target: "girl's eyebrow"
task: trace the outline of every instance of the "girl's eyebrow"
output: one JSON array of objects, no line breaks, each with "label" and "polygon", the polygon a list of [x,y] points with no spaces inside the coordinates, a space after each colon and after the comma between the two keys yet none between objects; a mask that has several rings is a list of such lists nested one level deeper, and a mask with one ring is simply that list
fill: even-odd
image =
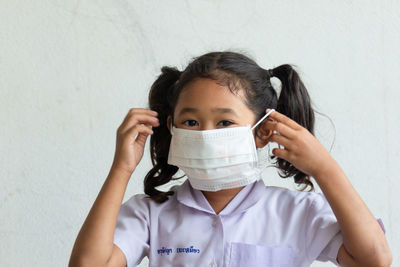
[{"label": "girl's eyebrow", "polygon": [[[216,112],[222,113],[225,114],[231,114],[237,117],[238,117],[237,113],[232,109],[228,108],[212,108],[211,111]],[[182,108],[178,115],[179,116],[186,113],[197,113],[199,110],[197,108],[185,107],[183,108]]]},{"label": "girl's eyebrow", "polygon": [[237,117],[238,117],[237,113],[232,109],[228,108],[213,108],[212,110],[213,112],[217,112],[225,114],[231,114]]}]

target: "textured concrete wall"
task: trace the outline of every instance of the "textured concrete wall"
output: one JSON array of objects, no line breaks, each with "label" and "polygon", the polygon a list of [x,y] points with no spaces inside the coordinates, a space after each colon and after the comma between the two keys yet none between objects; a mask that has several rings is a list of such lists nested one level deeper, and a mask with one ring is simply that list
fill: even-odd
[{"label": "textured concrete wall", "polygon": [[[321,1],[128,1],[122,0],[88,1],[70,0],[12,1],[0,0],[0,200],[0,266],[66,266],[74,240],[105,179],[113,158],[116,130],[130,107],[146,107],[148,90],[163,65],[173,65],[183,68],[191,57],[213,50],[233,49],[247,51],[264,69],[291,62],[298,66],[318,110],[328,115],[335,122],[336,138],[332,153],[344,169],[355,187],[375,215],[382,218],[386,225],[388,238],[395,257],[393,266],[400,266],[399,199],[400,185],[398,167],[400,160],[400,112],[399,108],[400,92],[400,2],[395,0]],[[140,166],[133,175],[125,197],[142,192],[142,180],[150,165],[147,149]],[[333,129],[326,118],[319,116],[317,135],[328,148],[334,136]],[[264,175],[267,183],[293,187],[291,182],[282,181],[270,168]],[[332,266],[327,264],[318,263],[312,266]],[[141,266],[148,265],[145,259]]]}]

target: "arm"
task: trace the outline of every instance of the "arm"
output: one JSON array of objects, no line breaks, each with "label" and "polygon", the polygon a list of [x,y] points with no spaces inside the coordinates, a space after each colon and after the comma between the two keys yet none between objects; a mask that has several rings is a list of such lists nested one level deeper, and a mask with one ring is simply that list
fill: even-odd
[{"label": "arm", "polygon": [[[76,239],[69,263],[69,267],[78,266],[107,266],[106,263],[110,260],[113,250],[119,247],[114,248],[113,237],[118,214],[122,201],[130,176],[130,174],[117,169],[112,168],[82,227]],[[121,251],[115,251],[119,254],[118,264],[113,266],[126,266],[126,260]]]},{"label": "arm", "polygon": [[338,253],[338,262],[343,266],[390,266],[392,260],[392,256],[386,239],[383,231],[377,221],[359,195],[353,187],[340,167],[337,162],[331,159],[329,168],[315,175],[314,177],[328,201],[339,223],[343,237],[343,244]]},{"label": "arm", "polygon": [[116,150],[113,163],[108,176],[84,223],[76,239],[70,258],[69,267],[94,266],[126,266],[127,263],[123,253],[113,242],[115,229],[118,215],[128,182],[131,176],[142,157],[147,136],[154,132],[147,125],[158,126],[159,124],[155,112],[147,109],[131,109],[118,129],[117,134]]},{"label": "arm", "polygon": [[[290,162],[298,169],[306,174],[314,177],[328,201],[339,223],[343,237],[343,244],[338,253],[338,260],[342,266],[390,266],[392,259],[391,252],[383,232],[378,223],[358,194],[355,190],[338,164],[312,134],[294,121],[280,113],[275,111],[269,116],[275,121],[269,121],[262,126],[269,132],[267,142],[271,141],[283,146],[285,148],[273,149],[273,154]],[[277,131],[280,134],[274,134],[273,131]]]}]

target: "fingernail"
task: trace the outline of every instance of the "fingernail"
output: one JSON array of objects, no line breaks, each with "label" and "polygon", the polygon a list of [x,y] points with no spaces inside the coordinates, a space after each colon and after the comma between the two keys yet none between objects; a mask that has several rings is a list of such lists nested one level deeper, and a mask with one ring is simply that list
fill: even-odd
[{"label": "fingernail", "polygon": [[270,113],[268,112],[272,113],[276,110],[274,109],[267,108],[266,111],[266,113]]}]

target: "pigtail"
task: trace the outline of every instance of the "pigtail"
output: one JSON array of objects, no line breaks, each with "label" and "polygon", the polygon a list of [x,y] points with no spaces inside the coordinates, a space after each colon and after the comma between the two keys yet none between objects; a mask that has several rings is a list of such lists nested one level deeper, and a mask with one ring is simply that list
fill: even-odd
[{"label": "pigtail", "polygon": [[[281,82],[282,86],[277,106],[277,111],[287,116],[295,121],[308,130],[312,134],[314,135],[314,111],[311,105],[311,100],[306,88],[300,78],[297,72],[289,64],[285,64],[272,69],[273,76],[278,78]],[[309,176],[298,170],[289,162],[279,158],[276,159],[277,166],[280,170],[280,176],[283,178],[294,176],[295,183],[304,185],[303,191],[308,186],[310,186],[310,191],[314,189],[313,183],[311,181]]]},{"label": "pigtail", "polygon": [[161,203],[167,200],[169,195],[173,195],[173,191],[163,192],[156,189],[155,187],[168,183],[179,169],[177,166],[169,165],[167,162],[170,143],[171,135],[167,126],[167,118],[173,111],[170,103],[170,99],[176,83],[180,79],[181,72],[175,68],[167,67],[165,66],[161,68],[162,72],[151,87],[149,95],[149,108],[157,112],[160,125],[152,129],[153,133],[150,138],[150,154],[153,167],[147,174],[144,179],[144,192],[152,199],[159,203]]}]

